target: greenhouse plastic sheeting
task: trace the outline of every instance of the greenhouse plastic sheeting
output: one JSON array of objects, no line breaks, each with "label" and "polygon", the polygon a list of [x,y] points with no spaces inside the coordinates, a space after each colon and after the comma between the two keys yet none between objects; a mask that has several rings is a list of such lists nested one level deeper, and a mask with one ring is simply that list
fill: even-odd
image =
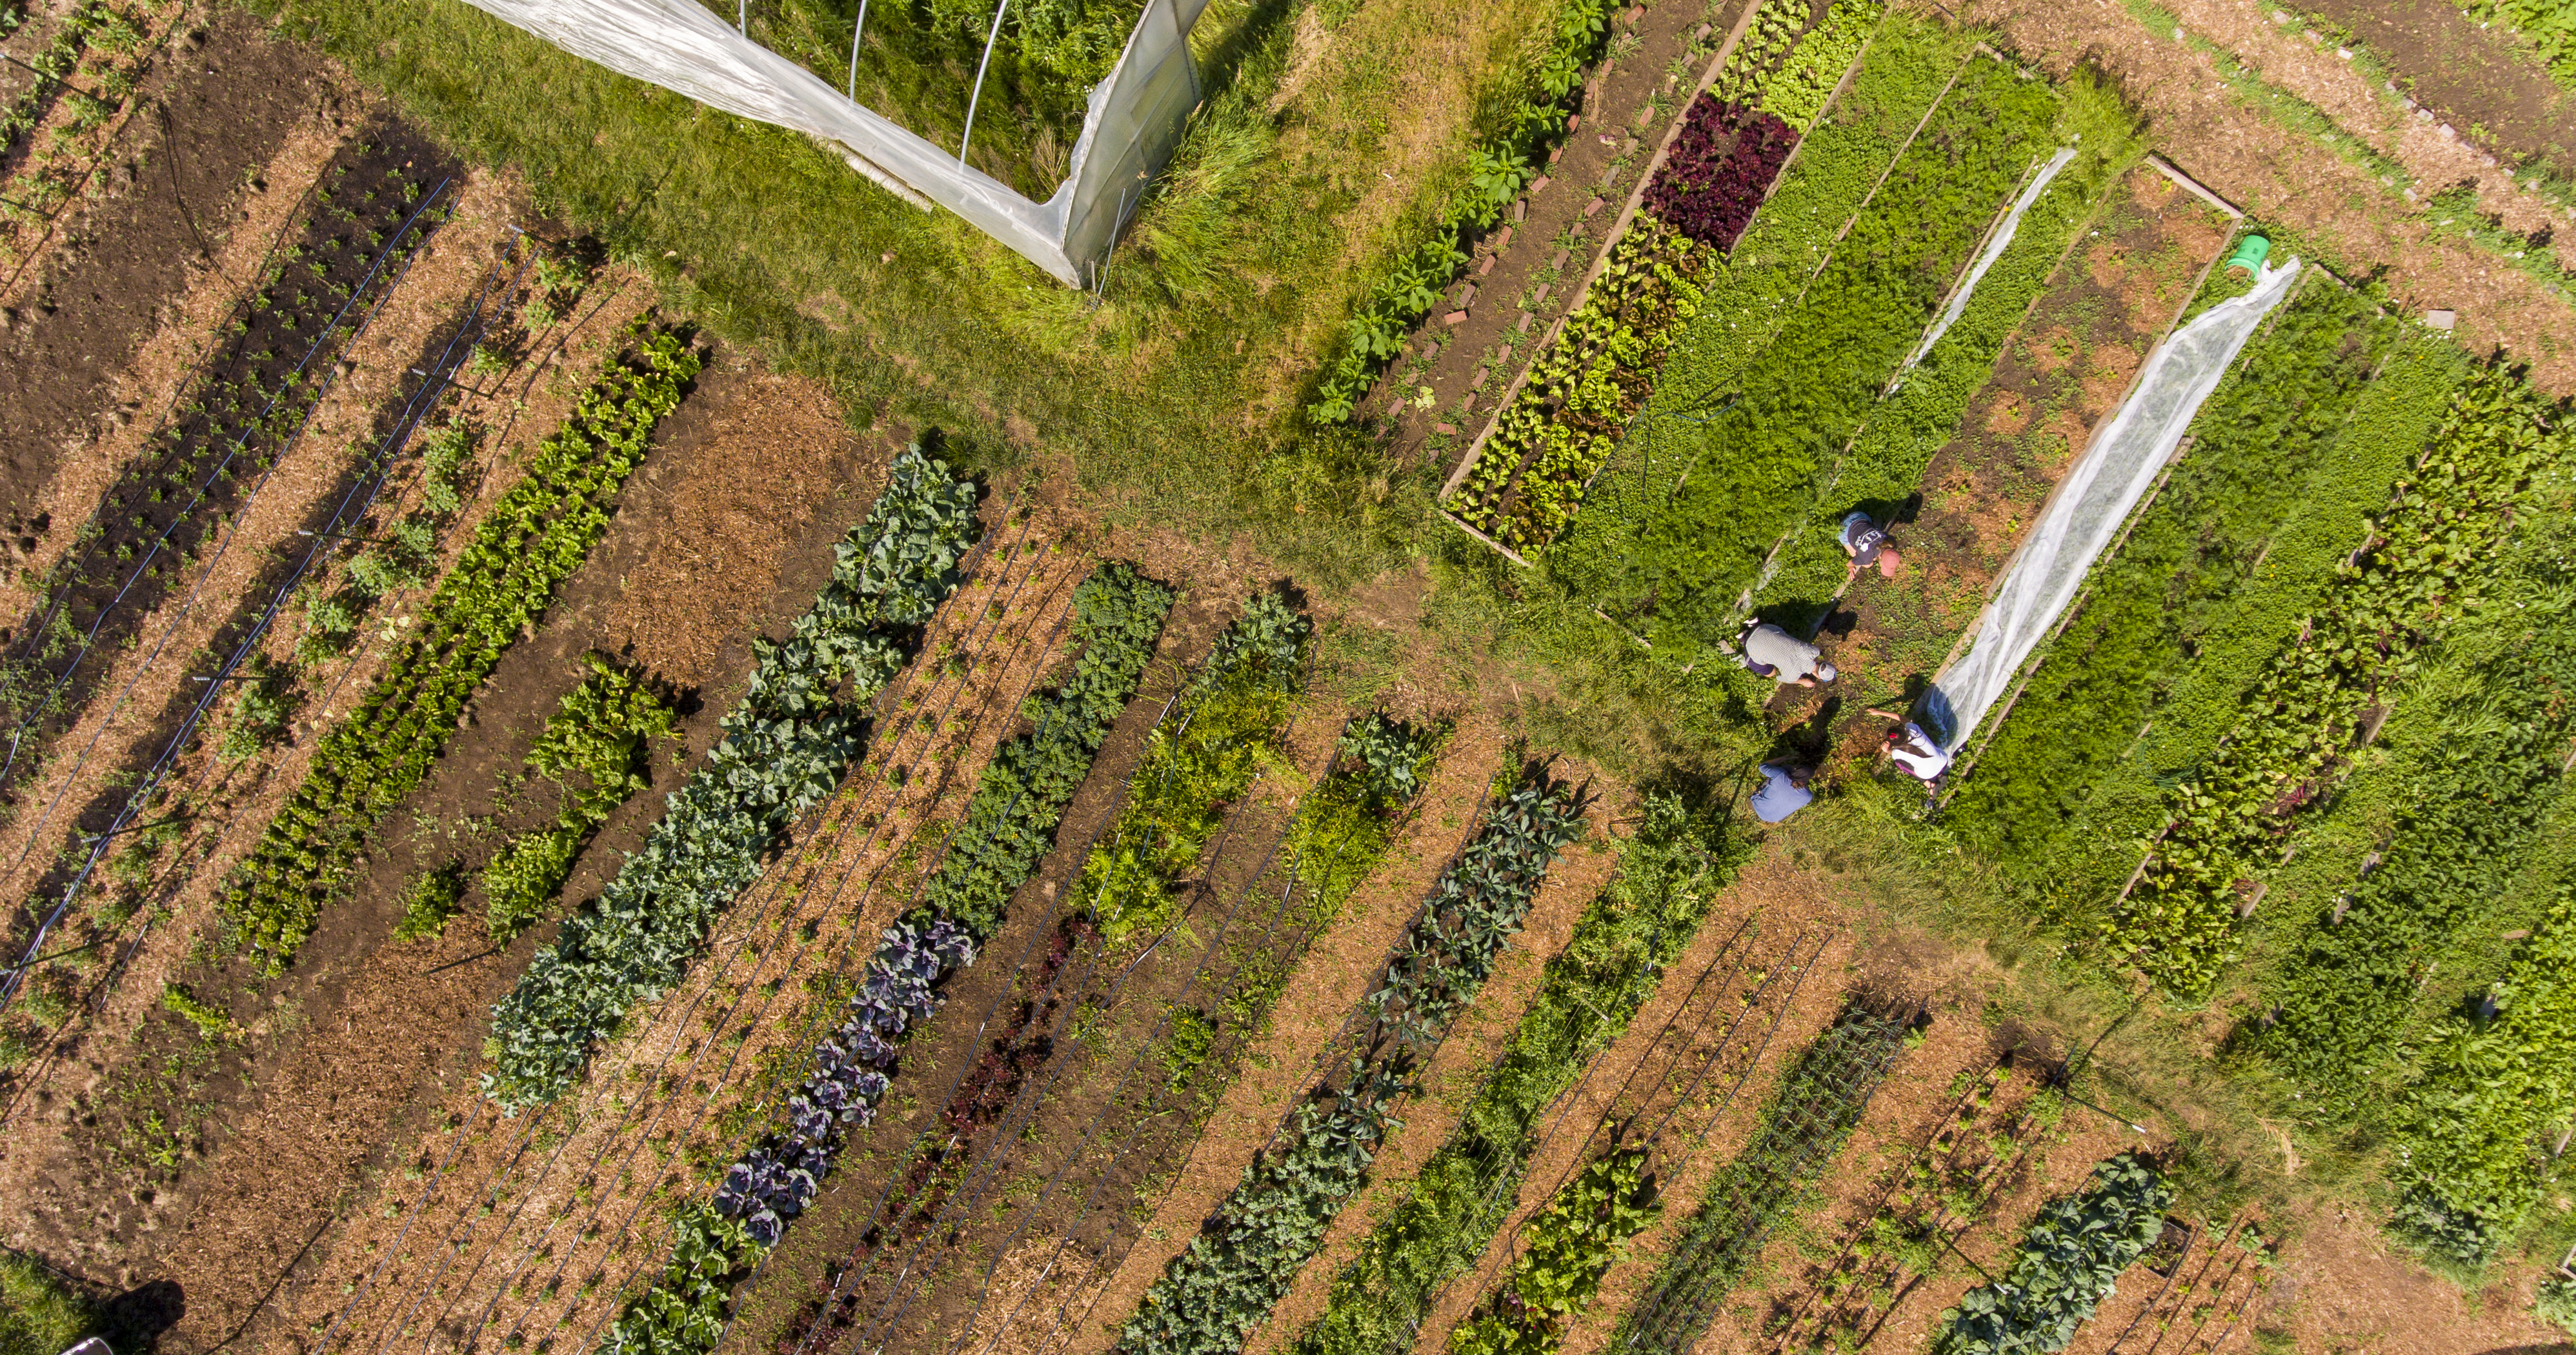
[{"label": "greenhouse plastic sheeting", "polygon": [[2057,175],[2076,155],[2074,147],[2065,147],[2056,152],[2016,202],[1937,322],[1930,329],[1902,369],[1908,371],[1917,365],[1960,316],[1978,284],[2012,242],[2022,219]]},{"label": "greenhouse plastic sheeting", "polygon": [[2152,354],[2132,394],[2065,476],[1980,619],[1980,627],[1968,651],[1935,678],[1925,700],[1926,722],[1950,751],[1960,747],[2063,612],[2089,570],[2170,458],[2200,405],[2209,397],[2258,324],[2286,294],[2300,263],[2294,258],[2279,269],[2263,269],[2252,292],[2211,307]]},{"label": "greenhouse plastic sheeting", "polygon": [[755,43],[694,0],[469,0],[474,6],[587,60],[742,117],[795,130],[846,149],[872,177],[882,175],[949,209],[1071,286],[1096,283],[1118,228],[1168,154],[1200,93],[1186,38],[1207,0],[1150,0],[1110,76],[1091,91],[1086,119],[1061,186],[1045,203],[1033,202],[943,148],[851,100],[798,64]]}]

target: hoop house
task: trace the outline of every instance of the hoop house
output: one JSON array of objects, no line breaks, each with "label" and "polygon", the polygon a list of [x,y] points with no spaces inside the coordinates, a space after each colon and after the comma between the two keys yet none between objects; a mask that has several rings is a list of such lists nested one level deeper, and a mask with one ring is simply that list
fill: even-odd
[{"label": "hoop house", "polygon": [[982,55],[966,93],[967,114],[954,151],[855,101],[861,37],[868,27],[867,9],[861,4],[851,25],[849,92],[837,89],[803,65],[751,38],[747,2],[730,24],[695,0],[467,0],[477,8],[587,60],[735,115],[805,133],[842,154],[854,169],[924,209],[943,205],[1071,287],[1096,284],[1119,226],[1167,159],[1200,92],[1187,37],[1209,0],[1147,0],[1108,75],[1090,88],[1081,128],[1051,196],[1040,202],[967,162],[978,101],[1010,7],[1030,0],[995,0]]}]

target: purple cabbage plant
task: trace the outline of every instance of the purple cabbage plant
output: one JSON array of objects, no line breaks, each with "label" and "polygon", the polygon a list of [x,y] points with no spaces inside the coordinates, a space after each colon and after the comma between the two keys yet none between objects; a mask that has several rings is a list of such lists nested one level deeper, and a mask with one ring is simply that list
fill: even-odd
[{"label": "purple cabbage plant", "polygon": [[841,1025],[816,1047],[813,1070],[787,1102],[787,1128],[728,1168],[714,1196],[714,1207],[726,1217],[742,1220],[751,1239],[765,1248],[776,1244],[786,1225],[811,1203],[847,1132],[871,1123],[905,1032],[933,1014],[940,1000],[933,987],[944,975],[974,963],[975,945],[964,929],[940,917],[923,928],[903,921],[885,930]]}]

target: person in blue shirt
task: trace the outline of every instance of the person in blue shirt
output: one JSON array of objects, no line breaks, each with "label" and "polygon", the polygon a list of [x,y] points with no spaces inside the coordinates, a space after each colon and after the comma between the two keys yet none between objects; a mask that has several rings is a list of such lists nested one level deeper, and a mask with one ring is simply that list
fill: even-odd
[{"label": "person in blue shirt", "polygon": [[1811,802],[1815,797],[1807,787],[1815,769],[1811,766],[1775,762],[1764,764],[1760,769],[1765,783],[1751,798],[1750,807],[1758,821],[1768,824],[1779,823]]}]

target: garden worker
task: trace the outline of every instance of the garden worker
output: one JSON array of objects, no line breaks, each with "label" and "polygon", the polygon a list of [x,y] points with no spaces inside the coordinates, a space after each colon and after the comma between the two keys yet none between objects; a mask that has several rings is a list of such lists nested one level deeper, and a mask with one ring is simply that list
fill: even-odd
[{"label": "garden worker", "polygon": [[1810,766],[1774,762],[1763,764],[1760,770],[1766,782],[1751,798],[1749,807],[1759,822],[1774,824],[1782,821],[1811,802],[1815,796],[1806,788],[1815,769]]},{"label": "garden worker", "polygon": [[1884,751],[1902,770],[1928,784],[1934,782],[1949,768],[1952,758],[1920,725],[1895,714],[1873,708],[1869,714],[1899,722],[1885,737]]},{"label": "garden worker", "polygon": [[1833,681],[1838,672],[1833,665],[1821,661],[1818,646],[1795,639],[1777,625],[1763,621],[1750,628],[1742,638],[1742,665],[1758,675],[1772,677],[1780,684],[1810,687]]},{"label": "garden worker", "polygon": [[1902,567],[1902,561],[1897,551],[1888,543],[1886,532],[1866,512],[1853,511],[1843,519],[1838,541],[1852,561],[1847,571],[1847,578],[1857,575],[1860,569],[1874,564],[1883,578],[1894,579]]}]

